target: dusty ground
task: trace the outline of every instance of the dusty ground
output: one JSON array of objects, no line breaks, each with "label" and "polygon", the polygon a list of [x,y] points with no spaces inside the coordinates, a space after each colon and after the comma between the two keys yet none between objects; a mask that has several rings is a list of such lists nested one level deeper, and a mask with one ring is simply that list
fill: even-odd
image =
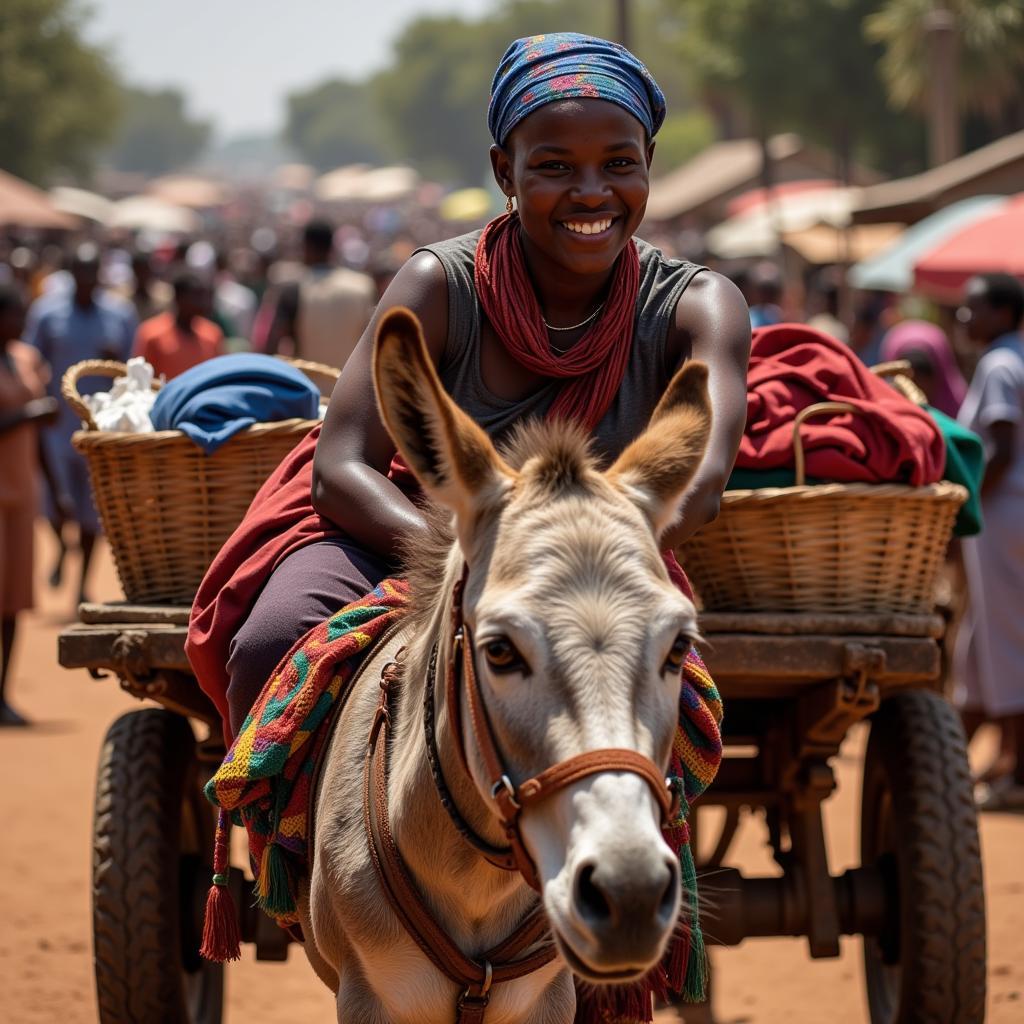
[{"label": "dusty ground", "polygon": [[[67,585],[56,595],[39,586],[40,610],[26,618],[14,668],[13,699],[37,724],[29,731],[0,733],[0,812],[5,840],[0,849],[0,1019],[7,1024],[89,1024],[96,1020],[91,970],[89,888],[91,807],[95,765],[102,735],[115,717],[139,705],[110,680],[92,681],[85,672],[64,671],[56,665],[56,635],[72,616],[72,593]],[[840,960],[809,961],[804,943],[794,940],[755,940],[735,949],[714,951],[716,1017],[731,1024],[859,1024],[867,1019],[860,975],[860,943],[847,939]],[[994,1024],[1014,1024],[1024,1020],[1024,817],[987,816],[982,824],[989,916],[990,979],[988,1020]],[[248,958],[228,971],[228,1024],[334,1023],[332,1001],[299,954],[294,952],[287,964],[258,964]],[[834,872],[854,864],[858,754],[863,737],[853,736],[839,764],[840,789],[827,806],[830,853]],[[745,824],[731,860],[750,874],[771,871],[760,821],[751,817]],[[119,592],[108,557],[103,558],[93,591],[97,598],[115,598]],[[42,562],[48,564],[51,549],[40,533]]]}]

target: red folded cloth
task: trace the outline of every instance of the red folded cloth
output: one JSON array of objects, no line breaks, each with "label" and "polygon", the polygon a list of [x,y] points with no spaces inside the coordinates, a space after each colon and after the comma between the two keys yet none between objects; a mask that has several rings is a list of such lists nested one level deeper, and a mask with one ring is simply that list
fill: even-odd
[{"label": "red folded cloth", "polygon": [[735,466],[748,469],[770,469],[793,466],[792,432],[795,414],[808,406],[823,401],[842,401],[856,407],[859,413],[830,413],[808,420],[801,428],[808,477],[839,482],[896,482],[919,486],[940,481],[945,465],[945,444],[934,419],[865,367],[847,346],[803,324],[780,324],[754,330],[748,379],[747,423]]}]

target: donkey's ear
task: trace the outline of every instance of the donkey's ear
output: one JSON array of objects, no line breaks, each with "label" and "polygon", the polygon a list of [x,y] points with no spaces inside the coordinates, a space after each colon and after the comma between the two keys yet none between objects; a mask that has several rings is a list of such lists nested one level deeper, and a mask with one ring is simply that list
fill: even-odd
[{"label": "donkey's ear", "polygon": [[646,431],[629,445],[607,472],[609,478],[633,497],[648,515],[655,533],[658,537],[677,517],[680,502],[706,451],[711,423],[711,406],[707,388],[708,372],[705,364],[694,361],[677,372],[655,410]]},{"label": "donkey's ear", "polygon": [[377,329],[374,358],[374,378],[377,400],[385,426],[413,473],[433,500],[453,510],[467,526],[481,505],[497,495],[512,478],[512,472],[504,465],[486,434],[452,402],[441,385],[425,343],[419,320],[410,310],[397,306],[383,317]]}]

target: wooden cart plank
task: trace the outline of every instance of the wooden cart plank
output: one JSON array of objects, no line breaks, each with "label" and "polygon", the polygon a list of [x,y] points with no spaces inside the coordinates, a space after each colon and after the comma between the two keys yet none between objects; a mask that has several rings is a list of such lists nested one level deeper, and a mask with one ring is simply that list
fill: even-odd
[{"label": "wooden cart plank", "polygon": [[[793,694],[812,684],[843,677],[846,671],[847,647],[859,639],[846,636],[767,636],[756,634],[707,634],[701,645],[701,654],[724,697],[780,697]],[[859,641],[885,653],[885,668],[871,679],[883,687],[933,683],[939,676],[941,664],[939,645],[933,640],[924,638],[870,637]]]},{"label": "wooden cart plank", "polygon": [[731,634],[740,633],[776,636],[813,635],[827,634],[849,637],[869,637],[880,636],[942,638],[945,630],[944,620],[938,615],[922,615],[894,614],[890,615],[782,613],[735,613],[710,612],[699,615],[699,626],[704,634]]},{"label": "wooden cart plank", "polygon": [[155,624],[187,625],[190,611],[189,607],[164,605],[142,605],[125,602],[111,602],[107,603],[84,603],[79,606],[79,618],[82,624],[134,624],[138,623]]},{"label": "wooden cart plank", "polygon": [[124,665],[126,658],[133,671],[141,674],[146,670],[172,670],[191,673],[191,667],[185,655],[184,646],[187,629],[181,624],[125,624],[97,625],[85,624],[74,626],[62,632],[58,638],[58,662],[66,668],[107,669],[117,671]]}]

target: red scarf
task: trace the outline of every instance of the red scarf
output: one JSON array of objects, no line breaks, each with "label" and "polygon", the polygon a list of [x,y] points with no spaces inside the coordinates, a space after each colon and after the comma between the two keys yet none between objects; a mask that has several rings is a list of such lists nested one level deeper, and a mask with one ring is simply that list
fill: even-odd
[{"label": "red scarf", "polygon": [[484,228],[476,249],[474,273],[477,294],[486,315],[501,342],[518,363],[543,376],[571,379],[559,392],[550,409],[549,416],[579,422],[591,430],[602,420],[621,384],[631,350],[640,278],[639,255],[631,238],[615,266],[609,294],[599,317],[576,344],[564,354],[552,353],[541,309],[526,267],[522,246],[519,239],[519,217],[514,214],[497,217]]}]

